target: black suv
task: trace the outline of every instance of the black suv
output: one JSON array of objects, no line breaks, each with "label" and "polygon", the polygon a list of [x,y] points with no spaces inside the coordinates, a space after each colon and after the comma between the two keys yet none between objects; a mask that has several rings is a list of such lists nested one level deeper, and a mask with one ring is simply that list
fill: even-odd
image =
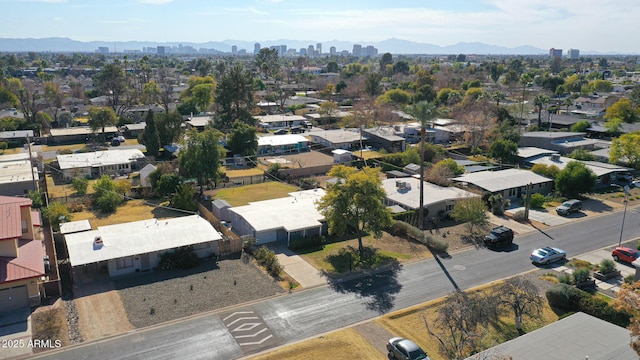
[{"label": "black suv", "polygon": [[513,243],[514,234],[513,230],[504,226],[500,226],[493,228],[489,234],[485,236],[484,242],[487,247],[502,247],[509,246]]}]

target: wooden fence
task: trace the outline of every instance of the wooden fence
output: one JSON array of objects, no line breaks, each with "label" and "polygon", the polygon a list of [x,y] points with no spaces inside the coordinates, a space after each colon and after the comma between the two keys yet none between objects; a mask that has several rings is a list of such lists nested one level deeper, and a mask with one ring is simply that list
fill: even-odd
[{"label": "wooden fence", "polygon": [[215,229],[223,235],[221,240],[219,242],[219,255],[222,257],[235,253],[240,253],[242,250],[243,240],[229,229],[225,226],[221,224],[220,220],[204,205],[198,201],[198,208],[200,215],[209,221]]}]

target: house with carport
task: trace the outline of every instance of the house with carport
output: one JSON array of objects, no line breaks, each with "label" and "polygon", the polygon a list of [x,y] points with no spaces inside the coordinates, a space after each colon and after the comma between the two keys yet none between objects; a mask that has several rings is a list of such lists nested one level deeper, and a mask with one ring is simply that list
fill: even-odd
[{"label": "house with carport", "polygon": [[[159,265],[161,254],[184,247],[191,246],[194,252],[201,258],[219,254],[219,241],[223,237],[208,221],[198,215],[191,215],[182,217],[163,219],[150,219],[126,223],[102,226],[94,230],[73,232],[64,234],[70,263],[74,271],[78,269],[93,267],[97,269],[106,268],[111,277],[152,270]],[[77,228],[86,228],[84,223]]]},{"label": "house with carport", "polygon": [[514,200],[523,198],[526,194],[526,187],[531,184],[531,192],[546,195],[553,190],[554,180],[537,174],[529,170],[518,169],[517,168],[493,171],[482,171],[470,173],[466,173],[460,176],[450,179],[454,182],[473,191],[480,192],[487,192],[495,195],[500,194],[506,199]]},{"label": "house with carport", "polygon": [[[450,213],[453,209],[457,201],[472,198],[479,197],[480,195],[453,186],[445,187],[424,181],[423,183],[424,201],[425,217],[441,216]],[[390,207],[399,206],[406,211],[412,211],[420,209],[420,178],[413,177],[395,178],[390,178],[382,181],[382,186],[386,194],[385,205]]]},{"label": "house with carport", "polygon": [[128,174],[141,168],[144,164],[146,159],[143,153],[137,149],[123,149],[121,150],[113,150],[57,155],[57,161],[65,179],[70,180],[76,177],[98,178],[104,175],[116,175],[116,176]]},{"label": "house with carport", "polygon": [[311,132],[310,135],[312,143],[321,145],[327,148],[332,149],[355,150],[360,149],[361,144],[366,145],[368,141],[368,137],[357,129],[336,129],[334,130],[328,130]]},{"label": "house with carport", "polygon": [[238,235],[244,237],[250,236],[255,238],[258,244],[277,242],[288,245],[290,240],[309,237],[320,236],[326,233],[328,228],[323,215],[317,210],[317,204],[326,193],[322,188],[289,193],[289,197],[253,202],[244,206],[232,207],[228,209],[231,216],[231,229]]},{"label": "house with carport", "polygon": [[257,152],[258,156],[264,155],[285,154],[304,152],[309,150],[309,141],[305,136],[294,134],[287,134],[285,135],[275,135],[258,137],[258,147]]},{"label": "house with carport", "polygon": [[43,257],[45,253],[41,232],[38,231],[41,224],[40,212],[31,209],[32,201],[27,198],[4,196],[0,196],[0,249],[0,317],[20,311],[28,311],[30,307],[40,305],[41,289],[41,282],[46,280],[46,275]]}]

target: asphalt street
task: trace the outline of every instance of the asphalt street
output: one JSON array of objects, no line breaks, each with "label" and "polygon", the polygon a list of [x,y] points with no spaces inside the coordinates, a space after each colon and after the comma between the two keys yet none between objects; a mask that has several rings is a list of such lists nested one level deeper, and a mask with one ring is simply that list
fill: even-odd
[{"label": "asphalt street", "polygon": [[[347,326],[449,294],[457,289],[467,289],[536,268],[529,260],[531,250],[544,246],[555,246],[566,250],[569,258],[597,249],[618,243],[622,222],[622,210],[608,215],[586,218],[570,223],[516,237],[513,247],[505,251],[493,251],[486,249],[474,249],[452,254],[448,257],[419,261],[376,274],[265,300],[254,304],[240,307],[248,314],[247,318],[255,318],[255,325],[247,324],[240,328],[244,330],[266,324],[269,330],[262,333],[272,335],[260,343],[260,335],[246,334],[241,338],[257,337],[250,347],[238,345],[248,340],[239,340],[233,327],[223,321],[230,313],[211,313],[150,328],[137,330],[127,334],[47,354],[41,358],[54,359],[171,359],[177,358],[200,359],[236,359],[266,349],[300,340]],[[640,237],[640,212],[630,208],[626,215],[622,241]]]}]

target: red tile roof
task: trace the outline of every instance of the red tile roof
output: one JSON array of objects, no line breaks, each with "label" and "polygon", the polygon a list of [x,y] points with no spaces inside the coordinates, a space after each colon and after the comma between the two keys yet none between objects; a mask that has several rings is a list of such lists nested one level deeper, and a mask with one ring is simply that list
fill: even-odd
[{"label": "red tile roof", "polygon": [[37,240],[19,240],[18,258],[0,257],[0,284],[20,280],[39,277],[44,275],[43,250],[41,241]]},{"label": "red tile roof", "polygon": [[4,196],[0,196],[0,241],[6,239],[14,239],[22,237],[22,230],[21,213],[20,208],[24,206],[31,206],[32,203],[30,199],[24,198]]}]

